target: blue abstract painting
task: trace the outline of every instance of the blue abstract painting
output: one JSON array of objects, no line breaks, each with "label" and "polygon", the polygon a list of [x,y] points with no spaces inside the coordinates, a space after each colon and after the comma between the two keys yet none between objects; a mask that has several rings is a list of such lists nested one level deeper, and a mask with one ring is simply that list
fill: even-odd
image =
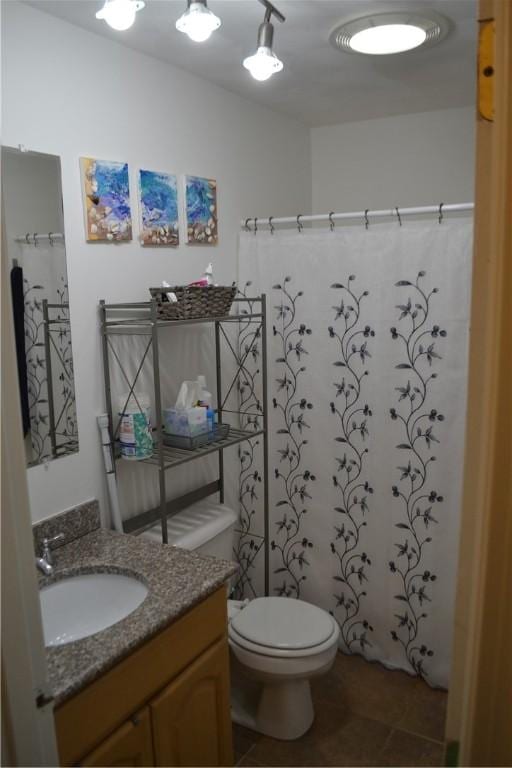
[{"label": "blue abstract painting", "polygon": [[185,181],[187,236],[187,243],[214,245],[218,243],[217,192],[217,185],[215,180],[193,176],[186,176]]},{"label": "blue abstract painting", "polygon": [[85,211],[86,237],[88,241],[126,241],[132,239],[132,224],[129,189],[128,167],[127,163],[104,161],[91,158],[81,158],[80,162],[84,195]]},{"label": "blue abstract painting", "polygon": [[140,169],[139,174],[139,184],[141,227],[141,241],[143,245],[175,246],[179,245],[179,224],[177,190],[177,181],[175,176],[170,174],[145,170]]}]

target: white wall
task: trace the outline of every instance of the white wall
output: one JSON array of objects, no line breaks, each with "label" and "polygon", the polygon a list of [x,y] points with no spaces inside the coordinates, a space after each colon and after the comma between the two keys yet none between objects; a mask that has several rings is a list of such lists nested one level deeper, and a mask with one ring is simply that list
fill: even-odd
[{"label": "white wall", "polygon": [[9,247],[12,243],[12,239],[17,236],[36,233],[61,232],[63,227],[60,161],[54,156],[25,153],[4,148],[2,152],[2,183],[6,234]]},{"label": "white wall", "polygon": [[[105,498],[95,416],[104,409],[97,303],[101,297],[113,301],[145,299],[147,287],[164,279],[185,283],[199,275],[212,257],[218,283],[235,280],[238,222],[245,215],[291,215],[311,211],[311,188],[314,213],[473,200],[474,114],[471,108],[408,115],[311,129],[227,92],[203,80],[14,1],[2,5],[2,91],[3,144],[61,155],[66,236],[81,453],[28,471],[33,518],[37,520],[92,497]],[[213,249],[181,245],[178,250],[145,250],[137,244],[106,245],[85,243],[78,158],[87,155],[130,162],[133,221],[137,221],[136,176],[137,167],[215,177],[219,187],[220,245]],[[141,506],[144,493],[135,486],[133,496],[135,506]]]},{"label": "white wall", "polygon": [[435,204],[473,201],[474,196],[474,166],[475,116],[473,107],[412,114],[322,127],[312,128],[313,213],[338,212]]},{"label": "white wall", "polygon": [[[166,278],[170,282],[188,282],[201,274],[208,260],[213,260],[218,283],[229,283],[236,278],[237,235],[241,216],[276,213],[288,215],[311,208],[310,139],[307,127],[229,93],[205,81],[14,1],[2,6],[2,99],[3,143],[61,156],[62,180],[77,401],[80,453],[28,471],[32,517],[37,520],[96,496],[104,502],[104,483],[95,417],[104,407],[97,306],[99,298],[115,301],[146,300],[148,287]],[[136,243],[114,245],[85,244],[79,169],[80,155],[129,162],[133,217],[138,216],[135,198],[137,167],[217,178],[218,185],[219,245],[215,248],[181,245],[178,250],[145,250]]]}]

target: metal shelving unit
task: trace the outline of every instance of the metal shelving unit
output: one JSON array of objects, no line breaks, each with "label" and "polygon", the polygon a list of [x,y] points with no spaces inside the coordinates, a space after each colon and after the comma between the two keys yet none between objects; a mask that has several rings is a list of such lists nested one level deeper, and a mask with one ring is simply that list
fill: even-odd
[{"label": "metal shelving unit", "polygon": [[[125,533],[135,533],[149,527],[160,519],[163,544],[168,542],[167,519],[188,506],[218,492],[220,503],[224,503],[224,449],[259,436],[263,437],[264,534],[261,538],[261,544],[264,548],[265,572],[265,594],[269,594],[268,464],[267,350],[266,345],[266,295],[256,297],[235,298],[233,314],[222,317],[195,318],[188,320],[165,320],[159,318],[156,301],[120,304],[108,304],[101,300],[100,309],[105,393],[114,466],[119,457],[118,446],[119,421],[114,419],[111,388],[111,364],[117,363],[129,388],[129,398],[134,392],[140,374],[145,365],[152,365],[156,422],[153,432],[154,448],[152,456],[139,462],[155,467],[158,472],[160,502],[158,507],[140,514],[124,523]],[[162,393],[159,357],[159,340],[162,334],[167,334],[184,326],[202,324],[213,326],[215,338],[217,413],[218,423],[237,416],[240,423],[236,428],[231,425],[227,437],[192,450],[185,450],[164,444]],[[218,453],[218,476],[216,480],[171,500],[167,499],[167,472],[179,466],[213,453]],[[256,413],[226,409],[226,405],[239,376],[243,374],[246,361],[256,342],[261,342],[261,409]],[[111,338],[119,335],[148,337],[134,377],[130,379]],[[225,325],[234,324],[254,325],[253,341],[242,351],[227,335]],[[223,380],[222,347],[234,357],[237,371],[225,386]],[[239,428],[250,415],[258,418],[258,429]]]},{"label": "metal shelving unit", "polygon": [[[47,388],[48,410],[48,431],[50,439],[52,457],[55,458],[68,455],[79,450],[78,436],[74,434],[69,434],[67,430],[66,417],[66,410],[70,401],[74,401],[74,386],[67,392],[64,402],[59,403],[60,412],[56,413],[55,406],[54,379],[52,357],[52,349],[57,361],[61,366],[61,373],[66,372],[69,366],[55,341],[55,336],[61,336],[63,327],[69,328],[70,324],[69,313],[69,303],[65,302],[57,303],[49,303],[47,299],[43,299],[42,303],[44,340]],[[57,318],[52,315],[56,310],[58,314]],[[69,376],[73,377],[72,371]],[[67,316],[61,313],[66,312]]]}]

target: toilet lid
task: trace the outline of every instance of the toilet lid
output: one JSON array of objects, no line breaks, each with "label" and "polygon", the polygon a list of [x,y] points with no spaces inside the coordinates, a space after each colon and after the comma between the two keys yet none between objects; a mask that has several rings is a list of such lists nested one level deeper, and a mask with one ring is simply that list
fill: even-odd
[{"label": "toilet lid", "polygon": [[301,600],[276,597],[264,597],[253,600],[231,620],[231,627],[240,637],[254,644],[272,648],[293,650],[309,648],[322,644],[332,636],[335,627],[333,618],[324,610]]}]

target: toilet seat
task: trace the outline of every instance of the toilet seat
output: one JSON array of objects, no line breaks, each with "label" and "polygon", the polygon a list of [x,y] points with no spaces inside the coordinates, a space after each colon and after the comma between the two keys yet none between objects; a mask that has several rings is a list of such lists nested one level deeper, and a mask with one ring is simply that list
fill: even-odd
[{"label": "toilet seat", "polygon": [[277,657],[308,656],[316,655],[331,647],[336,635],[337,625],[333,618],[324,610],[304,601],[287,598],[273,597],[255,599],[233,617],[229,626],[229,635],[230,641],[240,647],[258,654]]}]

